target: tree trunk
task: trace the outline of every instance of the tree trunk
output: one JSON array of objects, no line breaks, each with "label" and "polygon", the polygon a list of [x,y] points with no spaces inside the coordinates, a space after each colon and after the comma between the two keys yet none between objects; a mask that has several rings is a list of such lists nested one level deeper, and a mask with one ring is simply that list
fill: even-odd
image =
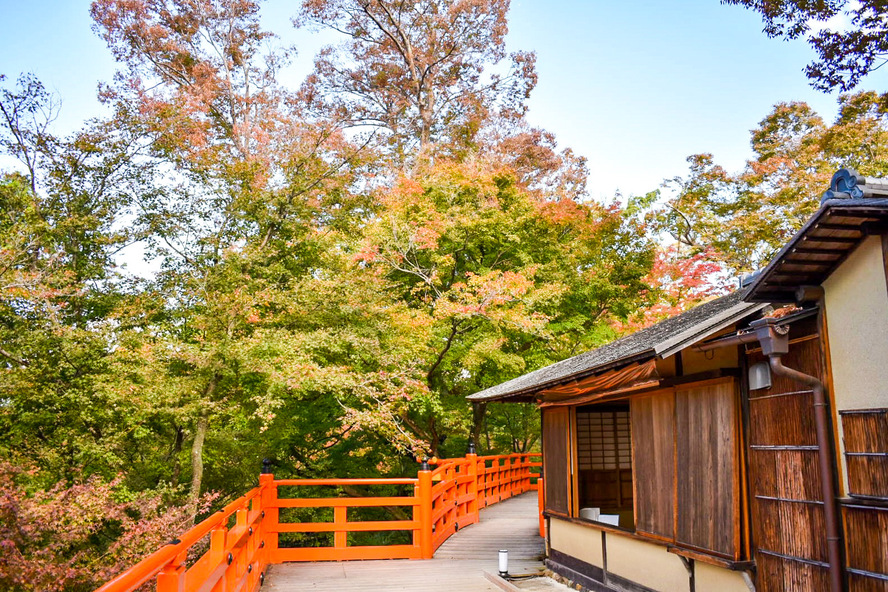
[{"label": "tree trunk", "polygon": [[189,497],[189,511],[193,521],[196,517],[198,504],[200,498],[203,472],[203,450],[209,422],[209,402],[211,401],[220,378],[219,374],[215,374],[210,378],[203,395],[202,401],[203,406],[195,426],[195,433],[191,451],[191,458],[192,476]]},{"label": "tree trunk", "polygon": [[429,421],[429,429],[430,437],[429,441],[430,447],[430,453],[432,457],[437,457],[439,448],[439,436],[437,430],[437,425],[434,416],[432,416]]},{"label": "tree trunk", "polygon": [[200,496],[203,472],[203,463],[202,454],[209,421],[208,412],[205,411],[201,414],[196,423],[194,440],[192,445],[191,454],[192,477],[189,498],[189,514],[194,522],[197,515],[197,509]]},{"label": "tree trunk", "polygon": [[484,423],[488,402],[474,402],[472,411],[473,421],[470,437],[479,455],[481,451],[480,438]]},{"label": "tree trunk", "polygon": [[184,443],[184,430],[181,426],[175,425],[176,433],[171,459],[173,463],[173,468],[171,480],[174,488],[178,486],[181,472],[181,461],[179,457]]}]

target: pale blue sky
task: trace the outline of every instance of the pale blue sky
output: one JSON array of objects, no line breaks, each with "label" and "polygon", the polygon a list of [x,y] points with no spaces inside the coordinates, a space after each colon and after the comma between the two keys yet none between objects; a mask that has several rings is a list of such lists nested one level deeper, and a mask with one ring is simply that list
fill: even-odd
[{"label": "pale blue sky", "polygon": [[[811,90],[801,70],[813,55],[805,43],[769,40],[762,34],[759,16],[739,7],[720,5],[717,0],[620,2],[591,0],[513,0],[510,16],[510,48],[537,51],[539,83],[530,101],[530,122],[555,132],[562,144],[589,158],[591,173],[589,185],[593,197],[607,199],[620,189],[625,195],[643,193],[656,188],[664,178],[687,173],[686,156],[703,151],[715,153],[716,160],[731,170],[738,170],[749,156],[749,133],[777,101],[806,100],[828,120],[835,116],[836,97]],[[0,0],[0,72],[14,79],[21,71],[32,71],[62,96],[64,104],[59,124],[61,131],[75,129],[84,118],[102,114],[95,97],[97,80],[110,80],[115,66],[109,52],[91,29],[87,1]],[[270,0],[265,7],[265,24],[281,36],[284,43],[294,43],[300,52],[286,78],[297,82],[306,73],[322,40],[304,31],[294,31],[288,22],[298,6],[298,1]],[[866,82],[866,87],[885,91],[888,86],[888,71]]]}]

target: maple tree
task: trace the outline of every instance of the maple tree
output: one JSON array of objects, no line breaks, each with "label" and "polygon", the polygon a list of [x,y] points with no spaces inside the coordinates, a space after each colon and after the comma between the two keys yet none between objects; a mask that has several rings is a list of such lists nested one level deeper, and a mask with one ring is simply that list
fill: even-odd
[{"label": "maple tree", "polygon": [[[726,4],[743,6],[761,14],[765,25],[764,32],[770,37],[781,37],[788,39],[807,38],[808,42],[818,55],[817,59],[804,69],[814,88],[825,91],[849,91],[855,89],[866,75],[882,67],[888,60],[888,26],[886,22],[887,11],[885,5],[877,0],[866,0],[851,2],[847,0],[829,0],[814,2],[803,0],[721,0]],[[827,25],[829,20],[839,16],[849,17],[849,26],[843,30],[835,30]]]},{"label": "maple tree", "polygon": [[98,29],[124,68],[114,85],[104,90],[104,98],[115,105],[117,123],[145,147],[145,158],[154,172],[150,190],[135,197],[150,253],[160,258],[163,266],[148,292],[157,308],[147,323],[132,320],[129,324],[159,341],[139,347],[151,347],[156,361],[149,384],[171,379],[162,405],[176,410],[170,436],[181,449],[183,436],[190,438],[190,496],[193,507],[204,485],[204,460],[207,443],[217,445],[212,430],[233,436],[230,425],[240,425],[250,417],[231,413],[232,408],[259,410],[249,402],[257,394],[244,388],[240,368],[250,365],[248,346],[258,333],[257,309],[325,265],[321,256],[326,247],[321,231],[350,223],[349,185],[361,165],[355,151],[336,129],[322,124],[304,125],[291,93],[277,83],[276,72],[287,53],[266,49],[270,34],[260,27],[257,2],[124,2],[105,0],[92,3],[92,13]]},{"label": "maple tree", "polygon": [[[381,129],[384,143],[390,147],[396,161],[403,164],[431,144],[439,144],[451,150],[475,144],[478,133],[493,117],[502,120],[520,118],[526,109],[525,101],[536,82],[534,53],[505,53],[509,0],[462,0],[446,3],[433,0],[305,0],[296,23],[332,29],[348,37],[342,44],[325,48],[315,59],[315,73],[307,80],[301,94],[325,113],[334,112],[352,125]],[[501,63],[508,59],[511,64],[505,68]]]},{"label": "maple tree", "polygon": [[[532,409],[469,407],[463,396],[603,343],[639,308],[654,301],[648,282],[656,250],[641,221],[616,204],[597,204],[585,197],[586,161],[522,118],[535,80],[532,54],[505,55],[507,2],[303,2],[301,23],[342,29],[347,43],[322,53],[308,82],[295,91],[279,82],[279,71],[292,56],[261,25],[259,3],[247,0],[95,0],[91,8],[96,30],[110,48],[121,69],[100,92],[111,114],[64,139],[51,134],[56,101],[33,76],[0,90],[2,149],[21,161],[21,173],[4,173],[0,182],[0,357],[0,451],[5,458],[35,470],[3,477],[5,542],[19,551],[14,569],[39,582],[68,568],[64,589],[87,586],[86,564],[98,579],[130,560],[140,531],[166,533],[174,526],[160,519],[165,506],[178,526],[199,516],[207,490],[229,499],[254,484],[261,458],[272,458],[279,476],[414,475],[418,455],[462,455],[470,437],[484,451],[528,450],[538,444],[539,421]],[[81,499],[98,510],[56,546],[47,540],[47,513],[67,519],[61,504]],[[157,268],[148,278],[127,277],[116,265],[115,254],[136,241]],[[362,124],[384,128],[378,135],[355,132]],[[353,81],[362,92],[345,97]]]},{"label": "maple tree", "polygon": [[751,272],[764,264],[819,207],[820,197],[837,169],[849,166],[866,175],[881,176],[887,173],[888,119],[879,95],[873,91],[841,96],[836,121],[830,126],[805,103],[778,103],[752,133],[752,147],[756,155],[741,172],[734,174],[719,166],[708,153],[688,157],[690,175],[667,180],[664,190],[635,200],[640,208],[650,207],[648,221],[656,231],[669,233],[682,247],[685,256],[694,256],[709,251],[733,274]]},{"label": "maple tree", "polygon": [[[123,568],[132,564],[173,538],[189,525],[191,519],[185,508],[164,503],[162,492],[132,492],[123,487],[121,477],[107,482],[95,475],[75,482],[58,482],[45,489],[28,492],[28,482],[36,476],[34,471],[23,471],[3,462],[0,466],[0,554],[0,585],[9,592],[35,592],[90,591],[100,586]],[[205,512],[217,496],[210,493],[201,500],[201,510]]]},{"label": "maple tree", "polygon": [[[426,320],[425,379],[430,399],[421,400],[402,417],[409,427],[437,453],[442,436],[463,438],[470,427],[463,396],[595,345],[612,336],[608,322],[625,315],[643,303],[643,277],[649,270],[652,245],[627,224],[617,208],[579,203],[570,199],[546,200],[519,187],[511,171],[477,160],[460,164],[440,162],[423,171],[419,181],[404,178],[382,196],[383,206],[376,221],[367,228],[358,260],[386,279],[394,296],[419,311]],[[474,416],[473,438],[480,437],[480,416]]]}]

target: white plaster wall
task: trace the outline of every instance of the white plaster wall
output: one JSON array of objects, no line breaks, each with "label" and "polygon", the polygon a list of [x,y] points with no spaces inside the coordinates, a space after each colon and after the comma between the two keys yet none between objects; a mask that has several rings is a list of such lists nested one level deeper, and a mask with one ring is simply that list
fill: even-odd
[{"label": "white plaster wall", "polygon": [[888,293],[879,237],[868,237],[823,284],[835,399],[838,410],[888,407]]},{"label": "white plaster wall", "polygon": [[550,520],[550,548],[554,549],[597,567],[604,567],[601,541],[601,531],[593,527],[580,525],[559,520],[553,516]]},{"label": "white plaster wall", "polygon": [[[646,542],[611,532],[606,532],[607,558],[607,571],[660,592],[689,592],[689,576],[680,558],[676,555],[668,552],[664,546]],[[559,520],[554,517],[550,519],[551,538],[550,547],[590,564],[604,568],[601,542],[601,531],[597,528]],[[748,588],[739,573],[697,561],[695,567],[696,590],[709,592],[748,592]]]},{"label": "white plaster wall", "polygon": [[[668,553],[665,547],[609,533],[606,540],[608,571],[660,592],[689,592],[689,575],[678,555]],[[701,591],[709,589],[702,587],[697,587]]]},{"label": "white plaster wall", "polygon": [[[699,352],[690,347],[681,350],[683,370],[683,375],[689,375],[722,368],[739,368],[738,352],[736,347],[726,347],[720,348],[706,352]],[[705,339],[714,339],[716,336],[710,336]],[[727,331],[719,334],[728,333],[734,331]]]},{"label": "white plaster wall", "polygon": [[[880,237],[868,237],[830,276],[823,284],[834,398],[837,410],[862,409],[888,407],[888,295]],[[839,415],[838,430],[840,473],[847,492],[847,472],[844,465],[844,446],[841,436],[842,432],[841,419]]]},{"label": "white plaster wall", "polygon": [[740,573],[697,561],[695,564],[695,581],[696,589],[702,592],[749,592],[749,589]]}]

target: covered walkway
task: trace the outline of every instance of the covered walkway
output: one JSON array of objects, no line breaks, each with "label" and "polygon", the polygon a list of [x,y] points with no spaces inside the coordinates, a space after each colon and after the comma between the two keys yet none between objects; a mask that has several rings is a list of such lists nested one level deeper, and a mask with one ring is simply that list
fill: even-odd
[{"label": "covered walkway", "polygon": [[479,523],[464,528],[444,542],[431,560],[399,560],[291,563],[270,566],[263,590],[271,592],[294,592],[298,591],[337,592],[361,591],[366,592],[467,592],[498,591],[503,590],[485,577],[485,572],[496,574],[499,549],[509,549],[509,570],[511,574],[537,573],[543,569],[544,540],[539,535],[538,497],[534,490],[481,510]]}]

